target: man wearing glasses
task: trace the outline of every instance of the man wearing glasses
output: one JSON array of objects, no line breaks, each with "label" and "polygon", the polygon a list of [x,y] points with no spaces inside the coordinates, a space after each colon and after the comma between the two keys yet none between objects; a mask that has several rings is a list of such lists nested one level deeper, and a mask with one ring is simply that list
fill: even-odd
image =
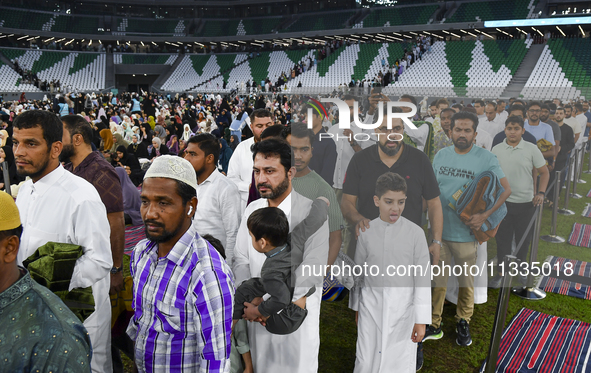
[{"label": "man wearing glasses", "polygon": [[544,158],[549,159],[547,158],[553,159],[555,155],[554,152],[555,141],[552,128],[548,123],[541,122],[540,117],[542,105],[538,102],[534,101],[529,104],[527,112],[528,119],[525,121],[524,126],[525,130],[533,134],[537,141],[544,139],[552,144],[553,147],[543,152]]}]

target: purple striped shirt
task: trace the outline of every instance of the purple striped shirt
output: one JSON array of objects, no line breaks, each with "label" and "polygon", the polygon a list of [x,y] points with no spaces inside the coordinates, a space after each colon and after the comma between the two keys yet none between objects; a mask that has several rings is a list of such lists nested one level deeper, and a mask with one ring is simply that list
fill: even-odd
[{"label": "purple striped shirt", "polygon": [[133,281],[133,302],[134,314],[130,322],[127,332],[135,342],[135,359],[139,372],[230,372],[230,343],[234,290],[234,279],[231,270],[219,253],[206,241],[200,237],[192,225],[175,245],[166,257],[158,258],[157,245],[149,240],[143,240],[135,247],[130,264]]}]

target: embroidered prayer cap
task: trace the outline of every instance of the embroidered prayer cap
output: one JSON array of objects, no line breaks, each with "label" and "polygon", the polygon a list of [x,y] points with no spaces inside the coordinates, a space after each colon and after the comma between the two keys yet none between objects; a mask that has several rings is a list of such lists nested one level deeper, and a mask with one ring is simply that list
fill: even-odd
[{"label": "embroidered prayer cap", "polygon": [[3,191],[0,191],[0,231],[6,231],[14,229],[20,226],[21,224],[19,212],[14,200],[10,195]]},{"label": "embroidered prayer cap", "polygon": [[156,158],[144,176],[144,180],[148,178],[167,178],[177,180],[183,182],[196,189],[197,189],[197,178],[193,167],[190,162],[181,157],[169,155],[163,155]]}]

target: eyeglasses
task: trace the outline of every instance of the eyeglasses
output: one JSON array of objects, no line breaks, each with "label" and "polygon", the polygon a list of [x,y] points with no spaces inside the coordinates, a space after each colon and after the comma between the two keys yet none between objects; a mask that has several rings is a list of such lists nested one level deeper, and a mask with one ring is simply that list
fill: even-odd
[{"label": "eyeglasses", "polygon": [[529,109],[528,111],[532,113],[540,113],[541,111],[541,109],[533,110],[535,109]]}]

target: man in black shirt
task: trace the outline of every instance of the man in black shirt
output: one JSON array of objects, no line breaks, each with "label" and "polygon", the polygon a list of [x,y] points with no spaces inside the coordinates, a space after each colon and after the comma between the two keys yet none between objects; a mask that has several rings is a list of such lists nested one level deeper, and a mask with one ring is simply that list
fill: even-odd
[{"label": "man in black shirt", "polygon": [[[391,131],[387,127],[387,113],[384,113],[383,122],[375,131],[379,139],[378,143],[356,153],[349,164],[343,187],[343,195],[341,207],[344,216],[351,224],[355,225],[357,234],[369,227],[369,222],[379,216],[379,211],[374,202],[375,184],[379,176],[387,172],[393,172],[399,174],[406,180],[408,187],[406,206],[402,216],[422,227],[423,199],[427,204],[433,240],[429,246],[429,250],[433,257],[433,265],[438,262],[443,223],[442,209],[439,197],[440,193],[433,169],[428,157],[421,151],[398,140],[402,138],[404,126],[401,120],[397,118],[393,119]],[[346,252],[349,256],[354,257],[354,252]]]},{"label": "man in black shirt", "polygon": [[[555,163],[554,171],[562,171],[560,188],[564,182],[567,169],[567,163],[570,157],[570,153],[575,146],[574,133],[571,127],[563,121],[565,117],[565,109],[561,107],[556,109],[554,118],[556,123],[558,124],[561,131],[561,141],[560,150],[556,158]],[[551,185],[555,177],[555,172],[550,172],[550,179],[547,185]]]}]

